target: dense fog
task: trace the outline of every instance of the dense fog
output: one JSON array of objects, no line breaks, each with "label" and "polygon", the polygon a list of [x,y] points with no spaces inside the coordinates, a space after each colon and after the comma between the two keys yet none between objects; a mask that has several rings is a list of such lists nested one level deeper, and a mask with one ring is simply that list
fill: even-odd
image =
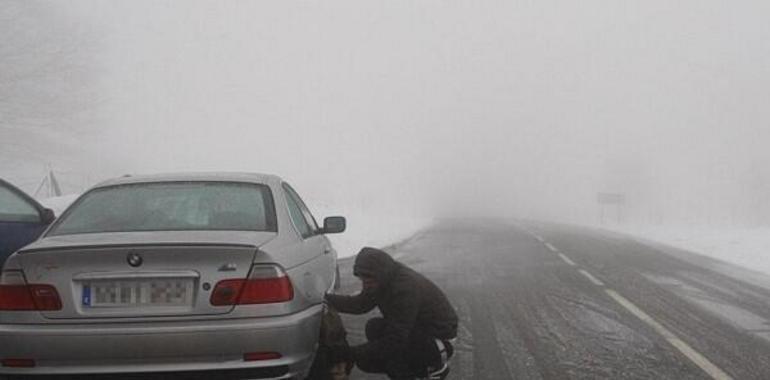
[{"label": "dense fog", "polygon": [[32,193],[50,167],[57,175],[66,193],[77,193],[103,179],[122,175],[178,171],[249,171],[279,174],[293,184],[316,211],[367,216],[371,225],[384,215],[421,219],[448,216],[492,216],[538,218],[585,223],[601,221],[597,193],[623,194],[625,204],[604,206],[612,222],[738,224],[757,225],[770,223],[770,32],[770,3],[763,1],[457,1],[123,1],[1,1],[0,10],[0,175]]}]

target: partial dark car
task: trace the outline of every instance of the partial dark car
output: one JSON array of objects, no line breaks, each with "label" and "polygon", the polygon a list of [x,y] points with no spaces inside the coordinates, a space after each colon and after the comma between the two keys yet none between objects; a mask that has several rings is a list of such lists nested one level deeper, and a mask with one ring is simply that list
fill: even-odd
[{"label": "partial dark car", "polygon": [[4,180],[0,178],[0,269],[7,257],[19,249],[36,240],[53,221],[55,217],[53,211],[44,207],[26,193]]}]

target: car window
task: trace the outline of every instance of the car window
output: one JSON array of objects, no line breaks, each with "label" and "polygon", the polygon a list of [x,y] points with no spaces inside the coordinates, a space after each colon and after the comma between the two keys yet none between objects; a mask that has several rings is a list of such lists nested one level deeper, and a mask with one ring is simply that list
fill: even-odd
[{"label": "car window", "polygon": [[262,185],[224,182],[196,182],[147,183],[116,186],[98,189],[87,194],[67,211],[52,229],[49,235],[109,232],[188,230],[228,230],[277,231],[273,201],[269,188]]},{"label": "car window", "polygon": [[284,185],[284,188],[286,196],[287,205],[289,210],[290,218],[300,234],[303,238],[311,236],[313,233],[313,228],[309,225],[304,217],[300,206],[295,197],[291,194],[286,185]]},{"label": "car window", "polygon": [[284,182],[284,187],[297,204],[300,209],[302,216],[305,221],[310,227],[313,232],[319,231],[318,225],[315,219],[304,202],[292,187]]},{"label": "car window", "polygon": [[21,196],[15,192],[5,187],[0,185],[0,221],[7,222],[40,222],[40,216],[38,210],[31,204]]}]

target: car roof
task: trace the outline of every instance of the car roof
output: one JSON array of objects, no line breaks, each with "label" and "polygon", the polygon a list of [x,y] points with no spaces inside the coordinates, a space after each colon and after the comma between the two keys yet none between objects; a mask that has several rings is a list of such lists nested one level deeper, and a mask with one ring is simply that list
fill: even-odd
[{"label": "car roof", "polygon": [[276,184],[282,181],[280,177],[269,174],[238,172],[189,172],[185,173],[170,173],[146,175],[129,175],[104,181],[93,187],[103,187],[127,184],[162,182],[180,182],[184,181],[241,182],[263,184]]}]

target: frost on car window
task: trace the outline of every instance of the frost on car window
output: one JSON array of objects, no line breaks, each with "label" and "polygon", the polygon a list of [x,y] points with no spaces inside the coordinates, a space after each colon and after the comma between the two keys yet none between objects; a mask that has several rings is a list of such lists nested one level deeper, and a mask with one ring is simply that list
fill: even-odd
[{"label": "frost on car window", "polygon": [[50,235],[108,232],[190,230],[231,230],[276,231],[275,214],[272,197],[267,186],[247,184],[210,182],[171,182],[169,183],[135,184],[117,186],[98,189],[88,194],[63,216],[61,221],[51,231]]}]

